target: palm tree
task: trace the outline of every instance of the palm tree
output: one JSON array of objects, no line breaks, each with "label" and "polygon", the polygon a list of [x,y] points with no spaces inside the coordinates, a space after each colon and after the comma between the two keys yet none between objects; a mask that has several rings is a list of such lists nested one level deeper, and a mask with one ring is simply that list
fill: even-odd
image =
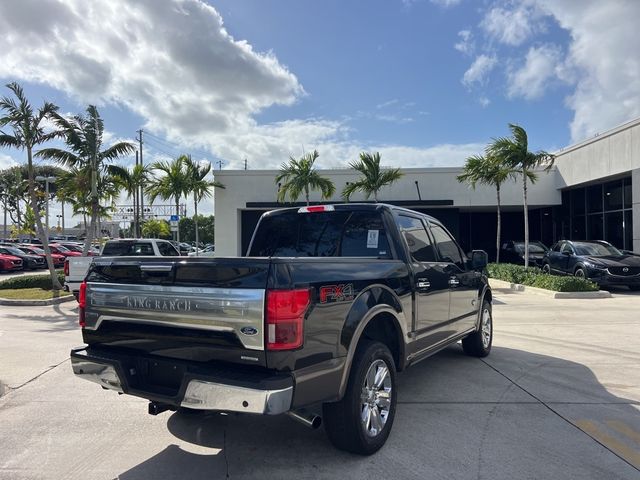
[{"label": "palm tree", "polygon": [[163,220],[152,219],[147,221],[146,221],[142,227],[142,233],[145,237],[150,238],[165,238],[170,237],[171,233],[167,222]]},{"label": "palm tree", "polygon": [[380,156],[379,152],[372,154],[365,152],[361,152],[359,161],[350,163],[350,167],[364,175],[361,179],[355,182],[349,184],[342,190],[342,197],[347,201],[354,192],[359,191],[363,192],[367,200],[373,195],[375,202],[378,202],[378,193],[381,188],[385,186],[390,185],[400,179],[404,174],[398,169],[385,169],[380,167]]},{"label": "palm tree", "polygon": [[198,251],[199,245],[198,214],[198,204],[201,200],[212,197],[212,188],[226,188],[223,184],[214,180],[210,180],[206,178],[211,171],[211,164],[208,162],[204,165],[192,160],[188,155],[186,164],[187,168],[188,186],[188,191],[193,195],[194,203],[194,221],[196,249],[196,256]]},{"label": "palm tree", "polygon": [[497,225],[496,248],[496,263],[499,263],[500,244],[501,234],[501,196],[500,198],[501,185],[506,181],[515,177],[517,170],[507,165],[501,163],[498,159],[490,157],[478,156],[472,156],[467,158],[462,174],[457,176],[457,181],[469,184],[474,190],[478,183],[495,187],[497,198]]},{"label": "palm tree", "polygon": [[34,213],[37,233],[44,250],[51,278],[53,291],[62,289],[55,271],[38,207],[33,160],[33,148],[59,136],[59,132],[46,132],[43,124],[44,120],[53,116],[56,112],[58,107],[46,101],[35,113],[20,84],[14,82],[7,85],[13,96],[0,98],[0,111],[4,112],[0,120],[0,129],[6,126],[12,129],[12,133],[6,133],[0,130],[0,146],[26,150],[27,156],[28,182],[28,189],[31,208]]},{"label": "palm tree", "polygon": [[141,164],[137,164],[128,169],[114,166],[113,170],[113,174],[127,194],[127,198],[133,197],[134,205],[134,236],[141,236],[139,209],[139,199],[137,198],[141,188],[145,187],[151,175],[151,169]]},{"label": "palm tree", "polygon": [[[99,188],[101,177],[111,175],[115,172],[111,163],[123,156],[133,153],[136,147],[130,142],[118,142],[103,150],[102,139],[104,131],[104,124],[96,107],[91,105],[86,108],[86,115],[78,114],[71,118],[66,118],[56,113],[52,114],[55,123],[64,137],[69,150],[65,150],[57,148],[48,148],[38,151],[37,156],[47,159],[51,159],[68,168],[76,168],[86,174],[87,170],[91,175],[91,187],[89,196],[91,209],[90,226],[86,236],[83,255],[87,254],[96,231],[100,207],[100,197],[107,197],[106,193]],[[105,179],[105,184],[112,183]]]},{"label": "palm tree", "polygon": [[307,206],[310,202],[309,197],[310,190],[321,190],[321,199],[329,199],[335,192],[335,187],[332,181],[320,175],[316,169],[314,169],[314,164],[319,155],[318,151],[314,150],[313,152],[303,155],[300,159],[290,158],[289,162],[281,164],[280,172],[275,179],[275,183],[283,183],[278,192],[278,201],[284,201],[287,195],[295,202],[299,197],[302,192],[304,192]]},{"label": "palm tree", "polygon": [[[154,162],[150,167],[160,174],[150,181],[151,182],[146,191],[151,203],[158,197],[164,200],[175,200],[176,215],[180,216],[180,198],[189,194],[189,179],[187,169],[188,156],[181,155],[171,162],[165,161]],[[176,233],[176,241],[180,241],[179,229]]]},{"label": "palm tree", "polygon": [[512,138],[501,137],[495,139],[486,149],[488,156],[496,158],[500,162],[513,168],[522,175],[523,183],[524,217],[525,267],[528,267],[529,247],[529,234],[528,215],[527,192],[527,179],[533,184],[537,180],[538,176],[533,170],[544,166],[544,170],[548,172],[553,166],[556,156],[541,150],[534,153],[528,150],[528,138],[525,129],[518,125],[512,124],[508,124],[512,134]]}]

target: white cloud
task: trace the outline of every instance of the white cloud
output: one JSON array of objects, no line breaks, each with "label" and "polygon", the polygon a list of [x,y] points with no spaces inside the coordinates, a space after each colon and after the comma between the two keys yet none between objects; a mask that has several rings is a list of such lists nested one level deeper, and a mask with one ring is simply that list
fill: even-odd
[{"label": "white cloud", "polygon": [[489,98],[485,96],[481,96],[478,100],[479,104],[484,108],[488,107],[490,104],[491,103]]},{"label": "white cloud", "polygon": [[486,84],[487,78],[489,74],[497,64],[497,59],[495,55],[490,56],[482,54],[477,56],[473,63],[463,75],[462,83],[469,88],[474,84],[478,84],[482,85]]},{"label": "white cloud", "polygon": [[8,168],[13,166],[18,165],[18,162],[12,157],[4,153],[0,152],[0,170]]},{"label": "white cloud", "polygon": [[297,79],[271,52],[258,53],[248,43],[229,36],[216,10],[200,0],[143,0],[136,2],[121,0],[95,0],[91,2],[80,0],[25,0],[4,9],[0,19],[0,29],[3,33],[3,47],[0,51],[0,76],[48,84],[69,93],[82,101],[123,105],[144,118],[148,129],[165,133],[171,138],[208,144],[213,135],[250,127],[253,115],[272,105],[289,105],[305,93]]},{"label": "white cloud", "polygon": [[466,55],[472,55],[475,49],[475,45],[473,39],[473,33],[469,30],[462,30],[457,33],[460,39],[454,46],[455,49],[461,52]]},{"label": "white cloud", "polygon": [[484,30],[488,36],[502,43],[513,46],[519,46],[536,33],[545,29],[544,24],[541,20],[542,14],[535,4],[528,0],[522,0],[517,2],[506,2],[502,2],[503,6],[495,6],[486,13],[480,25]]},{"label": "white cloud", "polygon": [[572,141],[578,141],[640,116],[640,58],[637,47],[640,43],[640,31],[637,26],[640,15],[640,2],[633,0],[606,1],[588,0],[577,2],[570,0],[537,0],[539,5],[549,14],[554,16],[561,27],[569,31],[571,38],[566,64],[575,68],[576,88],[566,104],[575,111],[571,125]]},{"label": "white cloud", "polygon": [[531,47],[527,53],[524,64],[519,68],[515,69],[511,69],[507,72],[508,88],[507,93],[509,97],[522,97],[528,100],[536,99],[542,96],[550,85],[561,79],[567,79],[565,69],[563,64],[564,60],[561,48],[556,45],[547,44],[536,47]]},{"label": "white cloud", "polygon": [[430,0],[431,2],[432,3],[445,8],[450,7],[457,5],[462,1],[460,0]]}]

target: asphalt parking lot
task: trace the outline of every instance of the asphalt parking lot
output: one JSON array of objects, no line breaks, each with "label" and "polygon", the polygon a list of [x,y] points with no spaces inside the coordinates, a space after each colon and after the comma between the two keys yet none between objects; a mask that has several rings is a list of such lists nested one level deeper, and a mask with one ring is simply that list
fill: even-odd
[{"label": "asphalt parking lot", "polygon": [[640,296],[619,292],[609,299],[585,300],[554,300],[530,294],[496,291],[494,351],[484,361],[464,356],[455,345],[399,375],[399,403],[394,427],[387,445],[373,457],[360,457],[334,450],[321,430],[311,431],[285,417],[224,416],[217,414],[187,415],[167,412],[156,417],[146,415],[146,401],[102,390],[96,385],[73,378],[68,359],[69,348],[81,344],[74,302],[50,307],[0,307],[0,479],[128,479],[270,478],[519,479],[640,479]]}]

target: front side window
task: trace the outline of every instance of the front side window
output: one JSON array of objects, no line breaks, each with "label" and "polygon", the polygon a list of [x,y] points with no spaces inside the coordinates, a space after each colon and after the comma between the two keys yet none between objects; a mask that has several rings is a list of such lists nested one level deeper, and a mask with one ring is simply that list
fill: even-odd
[{"label": "front side window", "polygon": [[159,242],[157,243],[158,249],[159,251],[162,256],[177,256],[181,255],[179,253],[174,246],[166,242]]},{"label": "front side window", "polygon": [[562,253],[566,253],[573,254],[573,250],[570,244],[566,242],[562,245],[561,251]]},{"label": "front side window", "polygon": [[432,224],[431,229],[436,245],[439,254],[442,261],[456,264],[459,268],[464,269],[464,262],[458,246],[451,236],[441,226],[436,224]]},{"label": "front side window", "polygon": [[402,215],[398,217],[398,224],[405,240],[408,246],[413,259],[419,262],[434,262],[436,261],[434,248],[421,220],[417,218]]}]

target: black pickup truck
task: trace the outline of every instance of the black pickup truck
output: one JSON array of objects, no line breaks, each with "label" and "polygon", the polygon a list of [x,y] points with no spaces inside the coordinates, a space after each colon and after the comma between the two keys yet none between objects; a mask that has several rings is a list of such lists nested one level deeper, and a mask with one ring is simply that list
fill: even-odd
[{"label": "black pickup truck", "polygon": [[372,454],[385,443],[392,426],[396,408],[396,373],[457,341],[468,355],[488,356],[492,341],[492,296],[484,270],[487,260],[485,251],[474,251],[469,260],[442,224],[430,216],[384,204],[342,204],[279,209],[264,214],[255,230],[247,258],[121,257],[96,257],[80,289],[79,314],[85,346],[71,351],[73,373],[103,387],[150,400],[149,412],[155,414],[166,410],[193,409],[275,415],[285,413],[313,428],[322,422],[330,440],[336,447],[360,454]]}]

